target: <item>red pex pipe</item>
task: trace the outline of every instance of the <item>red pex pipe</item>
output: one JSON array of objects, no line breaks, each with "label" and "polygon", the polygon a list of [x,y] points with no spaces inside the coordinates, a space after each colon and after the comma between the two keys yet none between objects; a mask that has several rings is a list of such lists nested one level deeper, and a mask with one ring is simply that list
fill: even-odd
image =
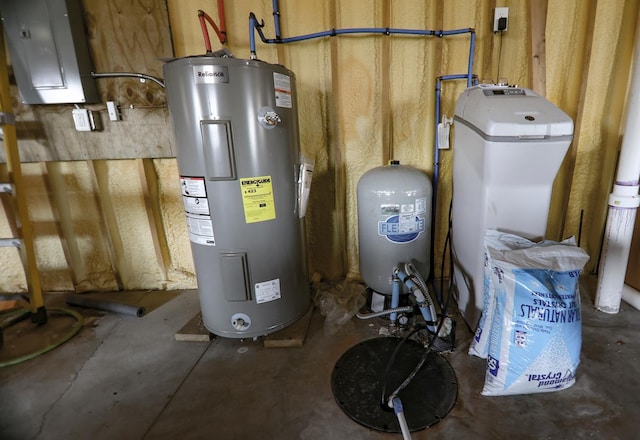
[{"label": "red pex pipe", "polygon": [[211,53],[212,51],[210,39],[205,20],[205,15],[204,11],[200,10],[198,10],[198,16],[204,40],[205,47],[206,51],[206,53]]},{"label": "red pex pipe", "polygon": [[224,0],[218,0],[218,13],[220,25],[220,31],[223,35],[224,37],[224,41],[220,41],[224,44],[227,41],[226,36],[226,22],[224,8]]},{"label": "red pex pipe", "polygon": [[211,42],[206,22],[208,22],[213,28],[221,44],[226,44],[226,35],[224,14],[224,10],[222,4],[222,0],[218,0],[220,20],[222,31],[208,14],[202,10],[198,10],[198,16],[202,32],[205,45],[206,53],[208,54],[212,53]]},{"label": "red pex pipe", "polygon": [[221,44],[225,44],[226,40],[226,36],[222,34],[220,30],[216,24],[213,20],[208,14],[204,13],[204,18],[210,23],[217,35],[221,43]]}]

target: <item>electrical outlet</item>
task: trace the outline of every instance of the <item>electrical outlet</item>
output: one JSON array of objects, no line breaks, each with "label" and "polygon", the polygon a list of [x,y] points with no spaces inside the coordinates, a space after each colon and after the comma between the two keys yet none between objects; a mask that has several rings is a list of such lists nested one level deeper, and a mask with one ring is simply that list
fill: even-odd
[{"label": "electrical outlet", "polygon": [[93,112],[90,110],[82,108],[76,108],[72,110],[72,114],[74,122],[75,127],[77,131],[89,131],[102,130],[102,126],[100,118],[98,112]]},{"label": "electrical outlet", "polygon": [[506,31],[508,27],[508,15],[509,7],[497,7],[494,9],[493,30],[495,32],[499,32]]},{"label": "electrical outlet", "polygon": [[75,127],[77,131],[91,131],[92,129],[91,119],[89,114],[89,110],[80,108],[72,109],[72,114],[74,122]]},{"label": "electrical outlet", "polygon": [[120,109],[118,103],[113,101],[107,101],[106,104],[107,109],[110,122],[111,121],[119,121],[122,119]]}]

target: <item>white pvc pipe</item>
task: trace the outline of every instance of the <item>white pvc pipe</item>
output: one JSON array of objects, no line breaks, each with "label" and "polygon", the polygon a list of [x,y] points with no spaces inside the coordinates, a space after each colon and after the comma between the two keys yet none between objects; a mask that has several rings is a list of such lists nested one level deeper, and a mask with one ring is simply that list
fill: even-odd
[{"label": "white pvc pipe", "polygon": [[637,206],[633,207],[623,208],[610,206],[607,221],[603,246],[603,254],[599,269],[599,274],[595,305],[596,309],[608,313],[615,313],[619,311],[633,232]]},{"label": "white pvc pipe", "polygon": [[637,290],[626,284],[622,288],[622,299],[629,304],[639,310],[640,310],[640,292]]},{"label": "white pvc pipe", "polygon": [[411,440],[411,436],[410,431],[403,412],[399,412],[401,413],[396,414],[401,430],[402,436],[403,436],[403,440]]},{"label": "white pvc pipe", "polygon": [[406,421],[404,414],[403,406],[400,399],[397,396],[392,399],[392,405],[400,427],[403,438],[403,440],[411,440],[410,430]]},{"label": "white pvc pipe", "polygon": [[630,95],[626,113],[625,128],[616,178],[612,193],[609,197],[609,209],[599,271],[599,277],[595,303],[596,309],[608,313],[615,313],[619,311],[634,225],[636,211],[640,203],[640,199],[638,195],[640,171],[640,33],[636,44],[635,57],[632,74]]}]

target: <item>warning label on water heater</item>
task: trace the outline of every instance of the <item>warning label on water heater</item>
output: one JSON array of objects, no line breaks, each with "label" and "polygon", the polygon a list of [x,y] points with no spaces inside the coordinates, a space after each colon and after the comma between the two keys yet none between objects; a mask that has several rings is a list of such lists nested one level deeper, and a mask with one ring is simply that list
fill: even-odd
[{"label": "warning label on water heater", "polygon": [[195,243],[204,245],[215,246],[215,241],[212,221],[210,216],[196,215],[187,213],[187,221],[190,241]]},{"label": "warning label on water heater", "polygon": [[211,246],[215,246],[215,242],[212,219],[208,202],[204,177],[194,177],[180,176],[181,191],[185,213],[187,217],[187,222],[190,241],[199,244]]},{"label": "warning label on water heater", "polygon": [[208,201],[206,197],[202,198],[198,197],[191,197],[183,196],[183,201],[185,212],[193,214],[197,214],[208,215],[210,214],[209,208]]},{"label": "warning label on water heater", "polygon": [[289,76],[275,72],[273,73],[274,81],[274,86],[276,106],[279,107],[292,108],[292,98],[291,81]]},{"label": "warning label on water heater", "polygon": [[254,223],[276,219],[276,215],[273,191],[272,180],[271,176],[260,176],[240,179],[242,198],[246,223]]},{"label": "warning label on water heater", "polygon": [[181,192],[183,196],[200,197],[206,197],[206,191],[204,177],[194,177],[180,176]]}]

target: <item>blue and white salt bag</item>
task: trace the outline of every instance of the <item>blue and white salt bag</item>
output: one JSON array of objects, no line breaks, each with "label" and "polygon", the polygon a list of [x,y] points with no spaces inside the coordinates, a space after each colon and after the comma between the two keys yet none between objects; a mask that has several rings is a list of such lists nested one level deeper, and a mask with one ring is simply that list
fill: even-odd
[{"label": "blue and white salt bag", "polygon": [[576,371],[580,360],[581,340],[581,318],[578,280],[581,272],[589,257],[583,250],[571,243],[546,243],[522,249],[497,249],[487,244],[491,276],[490,286],[494,299],[494,309],[491,324],[485,380],[482,394],[488,396],[536,393],[555,391],[570,387],[575,383]]},{"label": "blue and white salt bag", "polygon": [[468,351],[469,354],[485,359],[487,358],[489,349],[489,338],[494,312],[494,306],[495,300],[492,286],[491,285],[491,260],[487,250],[487,246],[500,250],[521,249],[531,247],[537,244],[525,238],[512,234],[500,232],[495,230],[490,229],[486,231],[484,245],[484,259],[483,310],[476,330]]}]

